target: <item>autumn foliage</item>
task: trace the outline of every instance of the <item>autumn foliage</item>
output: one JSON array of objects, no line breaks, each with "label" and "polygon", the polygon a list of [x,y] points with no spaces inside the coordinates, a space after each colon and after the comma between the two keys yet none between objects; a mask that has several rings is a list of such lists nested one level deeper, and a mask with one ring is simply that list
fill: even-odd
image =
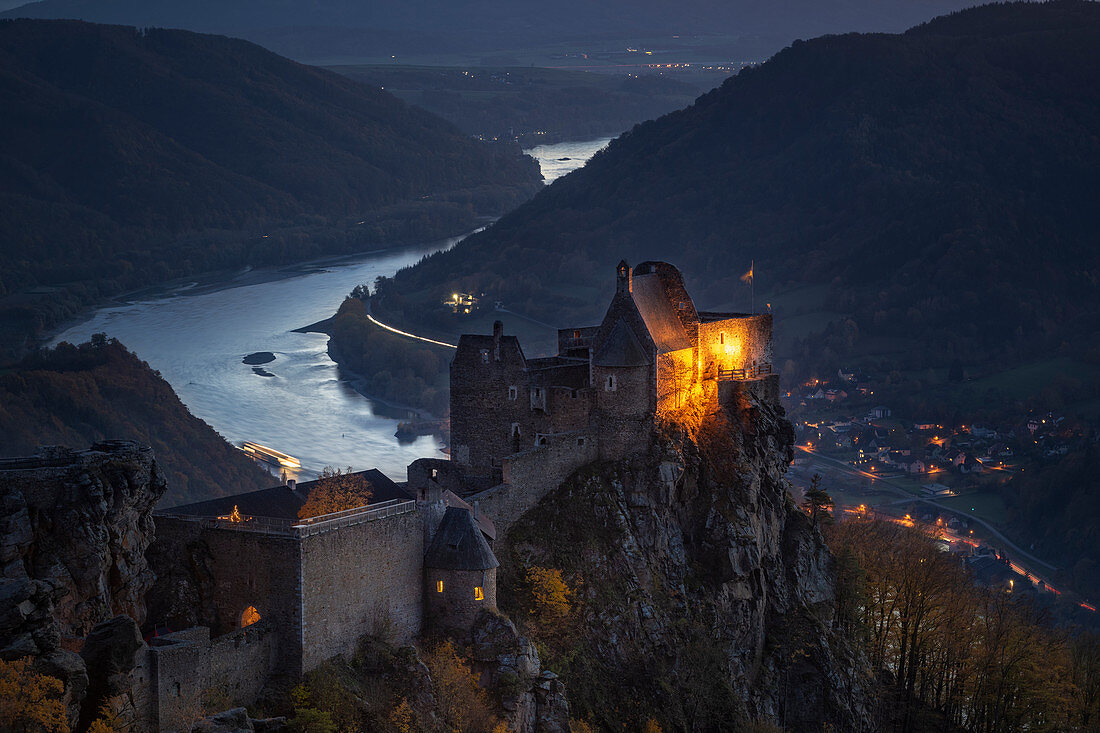
[{"label": "autumn foliage", "polygon": [[542,632],[553,632],[560,629],[573,608],[570,601],[573,592],[565,582],[560,569],[531,566],[526,572],[525,578],[531,597],[529,612]]},{"label": "autumn foliage", "polygon": [[363,476],[354,474],[350,466],[344,471],[330,467],[326,467],[298,513],[299,519],[305,519],[368,505],[373,493],[371,485]]},{"label": "autumn foliage", "polygon": [[851,520],[829,528],[827,534],[838,563],[838,624],[863,642],[874,668],[886,672],[892,680],[887,708],[899,733],[935,729],[996,733],[1024,730],[1095,730],[1100,699],[1100,646],[1090,634],[1076,636],[1051,628],[1035,605],[1001,588],[980,588],[956,556],[938,550],[930,539],[917,530],[884,522]]},{"label": "autumn foliage", "polygon": [[498,729],[500,722],[493,714],[487,693],[479,686],[477,677],[452,641],[446,640],[424,654],[424,661],[429,670],[433,684],[433,692],[441,712],[454,730],[475,733],[490,733]]},{"label": "autumn foliage", "polygon": [[11,731],[15,733],[68,733],[69,727],[66,708],[62,701],[63,686],[60,680],[38,673],[28,658],[10,662],[0,661],[0,730]]}]

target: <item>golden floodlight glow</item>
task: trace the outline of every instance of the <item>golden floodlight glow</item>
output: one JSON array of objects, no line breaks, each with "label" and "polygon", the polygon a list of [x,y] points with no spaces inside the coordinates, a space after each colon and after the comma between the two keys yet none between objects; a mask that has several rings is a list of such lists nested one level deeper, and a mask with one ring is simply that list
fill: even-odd
[{"label": "golden floodlight glow", "polygon": [[261,620],[261,616],[257,609],[253,606],[249,606],[242,613],[240,621],[241,628],[243,628],[254,624]]}]

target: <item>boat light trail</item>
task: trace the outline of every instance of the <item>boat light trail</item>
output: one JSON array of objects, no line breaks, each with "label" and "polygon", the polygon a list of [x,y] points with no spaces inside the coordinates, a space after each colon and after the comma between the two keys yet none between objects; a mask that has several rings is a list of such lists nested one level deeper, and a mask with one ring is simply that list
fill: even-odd
[{"label": "boat light trail", "polygon": [[394,328],[379,321],[370,314],[367,314],[367,318],[376,325],[384,329],[399,335],[452,349],[457,349],[456,345],[420,336]]}]

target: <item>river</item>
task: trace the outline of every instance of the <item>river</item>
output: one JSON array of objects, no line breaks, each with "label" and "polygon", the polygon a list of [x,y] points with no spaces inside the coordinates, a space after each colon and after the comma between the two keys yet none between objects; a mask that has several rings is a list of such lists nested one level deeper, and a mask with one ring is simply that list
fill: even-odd
[{"label": "river", "polygon": [[[52,340],[80,343],[99,331],[117,339],[164,376],[191,412],[206,421],[234,445],[249,439],[290,454],[302,461],[302,477],[312,477],[324,467],[378,468],[397,481],[405,480],[406,465],[419,457],[441,457],[439,439],[427,435],[402,445],[394,436],[397,422],[407,414],[359,395],[327,355],[327,335],[292,331],[331,316],[355,285],[373,282],[378,275],[388,276],[433,252],[453,246],[460,237],[415,246],[384,250],[338,261],[269,270],[248,270],[212,288],[191,287],[96,310],[86,321],[65,329]],[[576,168],[608,142],[604,140],[543,146],[528,151],[540,162],[548,182]],[[246,354],[271,351],[277,359],[261,368],[273,376],[263,376],[241,361]]]}]

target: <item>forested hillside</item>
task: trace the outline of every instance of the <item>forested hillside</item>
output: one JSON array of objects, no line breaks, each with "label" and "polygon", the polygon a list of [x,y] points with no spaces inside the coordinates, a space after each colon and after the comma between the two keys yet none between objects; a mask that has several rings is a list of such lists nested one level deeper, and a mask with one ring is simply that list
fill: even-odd
[{"label": "forested hillside", "polygon": [[[0,268],[0,297],[38,287],[38,292],[0,302],[0,324],[22,333],[54,318],[67,299],[84,299],[206,270],[307,259],[320,254],[358,251],[372,245],[454,234],[473,227],[479,215],[499,215],[538,189],[537,164],[513,150],[474,141],[450,124],[389,95],[327,71],[291,62],[248,42],[181,31],[104,26],[68,21],[0,21]],[[46,299],[33,297],[44,288],[62,288]]]},{"label": "forested hillside", "polygon": [[518,139],[525,147],[568,140],[585,140],[617,135],[635,124],[689,105],[695,98],[718,83],[718,75],[695,78],[695,84],[661,76],[594,73],[561,69],[514,67],[496,68],[474,67],[459,68],[387,65],[342,65],[328,68],[358,81],[379,87],[452,122],[468,134],[488,139]]},{"label": "forested hillside", "polygon": [[151,445],[170,487],[160,504],[170,506],[269,487],[278,481],[229,444],[205,422],[189,413],[166,381],[116,341],[97,335],[92,342],[76,346],[64,342],[54,349],[35,352],[14,368],[0,371],[0,457],[31,455],[39,445],[65,445],[79,450],[104,439],[128,439]]},{"label": "forested hillside", "polygon": [[747,69],[689,107],[626,132],[584,168],[558,181],[485,232],[398,275],[384,290],[388,311],[422,314],[452,291],[477,292],[542,320],[564,325],[594,319],[604,306],[616,261],[671,260],[683,269],[700,305],[749,308],[749,291],[738,279],[755,259],[757,307],[772,301],[781,320],[787,291],[820,290],[820,310],[842,316],[842,328],[820,328],[789,355],[824,373],[877,352],[886,340],[899,346],[894,369],[945,367],[957,358],[968,367],[1097,343],[1100,260],[1092,221],[1100,188],[1100,4],[1079,2],[986,6],[935,20],[901,35],[844,35],[797,43],[758,68]]}]

